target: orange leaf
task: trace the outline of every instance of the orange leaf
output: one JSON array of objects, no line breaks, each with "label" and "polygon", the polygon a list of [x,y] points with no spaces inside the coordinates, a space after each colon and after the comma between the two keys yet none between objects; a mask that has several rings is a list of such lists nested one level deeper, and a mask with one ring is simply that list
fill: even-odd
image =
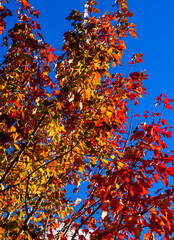
[{"label": "orange leaf", "polygon": [[27,0],[21,0],[21,3],[23,3],[25,8],[30,8],[30,5]]},{"label": "orange leaf", "polygon": [[156,183],[158,183],[159,175],[157,174],[153,174],[153,177]]},{"label": "orange leaf", "polygon": [[134,28],[130,28],[129,31],[130,35],[136,38],[138,38],[136,32]]}]

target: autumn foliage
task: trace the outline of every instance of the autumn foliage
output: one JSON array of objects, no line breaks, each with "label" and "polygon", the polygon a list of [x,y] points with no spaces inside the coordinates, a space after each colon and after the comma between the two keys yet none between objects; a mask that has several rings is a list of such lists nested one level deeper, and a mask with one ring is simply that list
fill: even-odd
[{"label": "autumn foliage", "polygon": [[[125,74],[117,73],[117,66],[120,65],[125,46],[124,38],[129,34],[136,38],[135,25],[129,21],[133,15],[128,9],[126,0],[117,0],[111,11],[100,15],[97,6],[97,2],[93,0],[88,0],[85,5],[85,15],[74,9],[67,18],[72,24],[72,28],[64,34],[64,39],[61,56],[56,56],[54,48],[45,42],[40,32],[40,26],[38,22],[39,12],[31,6],[32,1],[24,0],[16,0],[18,10],[13,12],[7,0],[2,0],[0,7],[0,32],[3,40],[2,49],[7,51],[0,66],[0,239],[14,240],[25,239],[58,239],[62,240],[73,239],[109,240],[132,239],[171,239],[174,229],[173,205],[174,201],[174,187],[172,183],[174,172],[174,156],[165,143],[165,138],[171,138],[171,128],[163,117],[162,113],[165,109],[172,110],[171,100],[162,93],[157,99],[153,114],[146,110],[141,118],[134,110],[139,100],[146,91],[142,83],[148,77],[144,71],[136,72],[136,65],[142,62],[143,55],[139,53],[135,54],[129,62],[130,72]],[[19,18],[12,29],[6,29],[6,22],[11,15]]]}]

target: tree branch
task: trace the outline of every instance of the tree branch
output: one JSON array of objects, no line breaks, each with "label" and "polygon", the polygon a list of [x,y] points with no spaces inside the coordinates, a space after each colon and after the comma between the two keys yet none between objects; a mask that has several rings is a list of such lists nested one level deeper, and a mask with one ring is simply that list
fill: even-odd
[{"label": "tree branch", "polygon": [[11,170],[16,164],[19,160],[21,156],[30,142],[32,138],[35,134],[39,128],[44,119],[46,115],[44,114],[33,131],[33,132],[30,136],[29,140],[25,143],[17,155],[11,163],[9,167],[4,174],[0,180],[0,183],[2,183],[9,174]]},{"label": "tree branch", "polygon": [[73,235],[71,239],[72,240],[73,240],[80,229],[88,220],[96,211],[97,213],[97,211],[102,205],[101,203],[87,218],[81,223]]}]

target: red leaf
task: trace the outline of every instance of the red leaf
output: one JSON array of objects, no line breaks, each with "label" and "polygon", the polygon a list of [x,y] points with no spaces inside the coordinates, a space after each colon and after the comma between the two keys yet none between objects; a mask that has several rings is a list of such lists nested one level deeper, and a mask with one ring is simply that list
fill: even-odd
[{"label": "red leaf", "polygon": [[143,137],[144,137],[144,131],[140,131],[136,132],[132,137],[131,140],[134,140],[135,141]]},{"label": "red leaf", "polygon": [[146,114],[143,115],[146,120],[148,116],[147,114]]},{"label": "red leaf", "polygon": [[21,3],[23,3],[25,9],[28,8],[30,8],[30,5],[27,0],[21,0]]},{"label": "red leaf", "polygon": [[153,174],[153,177],[156,183],[158,183],[159,175],[157,174]]},{"label": "red leaf", "polygon": [[162,93],[161,95],[167,98],[167,96],[166,95]]},{"label": "red leaf", "polygon": [[11,113],[10,118],[17,118],[19,113],[17,112],[19,111],[14,111],[16,112]]},{"label": "red leaf", "polygon": [[42,34],[41,34],[37,31],[36,31],[38,35],[42,40],[43,38]]},{"label": "red leaf", "polygon": [[169,174],[172,176],[174,176],[174,167],[168,167],[168,169],[167,169]]},{"label": "red leaf", "polygon": [[53,95],[57,96],[60,92],[59,90],[55,90],[53,93]]},{"label": "red leaf", "polygon": [[168,131],[164,134],[166,134],[166,137],[171,138],[172,134],[172,131]]},{"label": "red leaf", "polygon": [[10,100],[7,102],[11,103],[17,107],[20,108],[20,105],[19,100],[10,101]]},{"label": "red leaf", "polygon": [[127,62],[130,64],[134,64],[134,62],[132,61]]},{"label": "red leaf", "polygon": [[78,188],[74,188],[73,193],[77,193],[79,190]]},{"label": "red leaf", "polygon": [[38,18],[40,13],[35,9],[33,15],[37,17]]},{"label": "red leaf", "polygon": [[134,100],[136,99],[136,94],[132,92],[130,92],[129,95],[130,98]]},{"label": "red leaf", "polygon": [[171,162],[172,160],[172,163],[174,159],[174,155],[172,155],[170,156],[165,158],[166,161],[167,159],[169,163],[169,160]]},{"label": "red leaf", "polygon": [[168,110],[173,110],[173,106],[172,106],[169,104],[165,104],[165,108],[170,109]]},{"label": "red leaf", "polygon": [[161,122],[163,126],[166,125],[168,125],[165,119],[162,119]]},{"label": "red leaf", "polygon": [[134,72],[130,74],[130,77],[134,80],[138,80],[139,76],[139,72]]},{"label": "red leaf", "polygon": [[96,127],[102,127],[103,126],[102,122],[98,121],[96,121],[96,125],[95,123]]},{"label": "red leaf", "polygon": [[154,193],[156,194],[163,189],[163,187],[159,189]]}]

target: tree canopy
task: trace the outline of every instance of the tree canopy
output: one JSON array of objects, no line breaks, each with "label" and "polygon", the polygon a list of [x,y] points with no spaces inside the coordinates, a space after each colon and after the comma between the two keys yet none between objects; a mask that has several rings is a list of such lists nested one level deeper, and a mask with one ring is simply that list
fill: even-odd
[{"label": "tree canopy", "polygon": [[[145,111],[141,118],[135,111],[134,107],[146,92],[143,82],[148,77],[145,71],[136,72],[136,65],[142,62],[143,55],[136,52],[129,62],[130,70],[127,74],[117,72],[117,66],[122,65],[121,61],[123,53],[126,48],[124,39],[128,34],[137,37],[134,24],[130,20],[133,15],[128,9],[126,0],[116,0],[112,8],[112,12],[107,11],[100,16],[96,0],[86,0],[84,15],[74,9],[67,18],[72,24],[71,30],[65,31],[61,56],[56,56],[54,47],[44,41],[38,19],[39,13],[28,0],[16,0],[17,12],[13,10],[7,0],[1,0],[0,5],[0,33],[3,39],[3,43],[1,47],[6,53],[0,65],[0,233],[1,239],[13,240],[28,239],[58,239],[62,240],[89,239],[93,240],[152,239],[158,236],[164,239],[172,239],[174,228],[173,208],[174,198],[174,188],[172,180],[174,173],[174,152],[168,149],[165,139],[171,138],[172,128],[163,117],[164,109],[173,110],[172,100],[162,93],[157,98],[154,112]],[[11,15],[16,17],[13,28],[6,30],[6,22]]]}]

